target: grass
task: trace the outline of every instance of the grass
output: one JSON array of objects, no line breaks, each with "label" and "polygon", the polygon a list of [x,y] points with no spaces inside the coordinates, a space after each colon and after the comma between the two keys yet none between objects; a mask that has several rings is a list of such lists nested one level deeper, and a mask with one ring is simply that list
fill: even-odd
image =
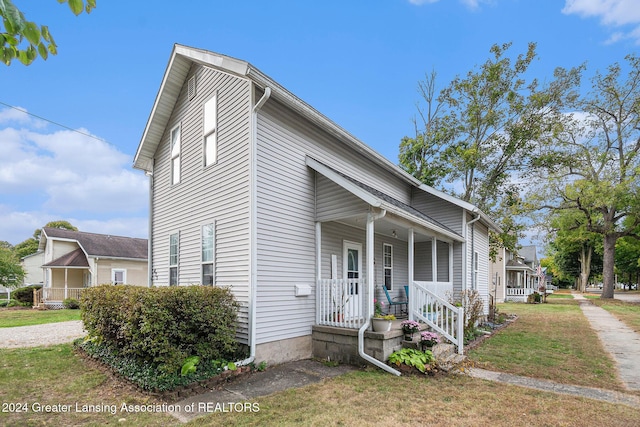
[{"label": "grass", "polygon": [[[606,426],[634,425],[640,415],[639,409],[621,405],[598,403],[585,399],[563,396],[459,376],[437,377],[394,376],[377,370],[369,369],[352,373],[298,389],[292,389],[249,401],[258,405],[258,412],[212,414],[192,421],[188,426],[226,426],[271,425],[286,426],[309,425],[325,426],[354,425],[372,426],[447,425],[481,426],[492,425],[521,425],[525,422],[530,425],[581,425],[587,418],[591,425]],[[156,402],[110,376],[88,366],[73,352],[69,344],[44,348],[0,350],[0,402],[25,402],[30,410],[34,403],[55,405],[70,404],[74,410],[70,413],[0,413],[0,425],[12,426],[35,425],[65,425],[100,426],[109,425],[180,426],[179,422],[165,413],[121,413],[121,404],[152,404]],[[116,414],[105,412],[75,413],[75,402],[81,405],[116,405]]]},{"label": "grass", "polygon": [[65,309],[59,310],[42,310],[24,309],[20,310],[10,309],[0,309],[0,328],[33,325],[60,322],[74,320],[80,320],[80,310],[69,310]]},{"label": "grass", "polygon": [[313,426],[412,426],[419,425],[442,426],[508,426],[512,425],[551,426],[582,426],[587,419],[590,425],[607,426],[635,425],[640,415],[640,409],[618,405],[596,403],[583,399],[558,395],[458,376],[433,378],[427,377],[395,377],[379,371],[367,371],[351,373],[334,379],[295,390],[289,390],[259,399],[259,412],[249,413],[216,413],[192,422],[187,426],[258,426],[267,425],[290,426],[304,425]]},{"label": "grass", "polygon": [[[137,425],[152,426],[175,425],[174,419],[170,415],[142,413],[131,414],[118,411],[122,404],[147,404],[154,401],[129,387],[123,387],[119,381],[99,371],[88,366],[73,352],[70,344],[47,347],[16,349],[0,349],[0,402],[26,404],[27,412],[3,412],[0,407],[0,425],[7,426],[42,425]],[[75,403],[81,407],[85,405],[117,405],[118,410],[115,415],[105,412],[75,413]],[[34,405],[71,405],[72,411],[68,413],[42,412],[34,412]],[[124,418],[126,422],[118,422]]]},{"label": "grass", "polygon": [[[249,401],[259,405],[259,412],[213,414],[193,420],[188,426],[312,425],[323,426],[359,425],[368,426],[440,425],[481,426],[489,425],[582,426],[586,419],[591,426],[637,426],[640,409],[528,389],[459,376],[425,377],[406,376],[398,377],[373,369],[366,369],[297,389],[289,390]],[[0,413],[0,425],[14,426],[33,425],[84,425],[95,426],[114,425],[179,426],[179,422],[169,415],[161,413],[121,413],[121,404],[154,404],[155,400],[140,393],[122,381],[89,366],[73,352],[70,344],[49,347],[18,349],[0,349],[0,403],[11,402],[26,403],[30,409],[34,403],[44,404],[117,405],[116,415],[109,412],[69,413]],[[612,362],[607,358],[575,301],[559,298],[544,304],[502,304],[500,312],[518,314],[518,320],[483,343],[481,347],[471,352],[471,358],[493,369],[574,384],[620,389],[611,370]]]},{"label": "grass", "polygon": [[605,300],[599,299],[597,300],[592,300],[592,302],[613,314],[617,318],[635,331],[640,333],[640,303],[627,302],[618,300],[611,300],[609,299]]},{"label": "grass", "polygon": [[478,348],[468,353],[469,358],[485,368],[526,376],[551,380],[564,383],[618,390],[624,390],[623,386],[616,378],[613,361],[608,355],[580,309],[576,300],[562,299],[551,299],[545,304],[526,304],[506,303],[500,306],[501,312],[518,314],[518,321],[497,333]]}]

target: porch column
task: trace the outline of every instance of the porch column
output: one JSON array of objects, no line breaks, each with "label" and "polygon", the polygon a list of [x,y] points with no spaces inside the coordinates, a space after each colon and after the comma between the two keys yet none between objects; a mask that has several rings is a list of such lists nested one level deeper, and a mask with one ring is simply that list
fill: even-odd
[{"label": "porch column", "polygon": [[66,267],[64,271],[65,272],[64,289],[64,299],[67,299],[68,278],[68,270]]},{"label": "porch column", "polygon": [[321,321],[321,310],[319,306],[321,299],[321,288],[320,284],[321,276],[321,223],[317,221],[315,225],[316,251],[316,315],[316,325],[319,325]]},{"label": "porch column", "polygon": [[374,264],[375,260],[374,255],[374,240],[375,236],[374,232],[375,228],[375,215],[369,214],[366,226],[366,259],[367,265],[366,282],[368,293],[366,300],[366,315],[368,319],[374,311],[374,306],[373,302],[375,294],[375,279]]},{"label": "porch column", "polygon": [[409,291],[408,298],[408,303],[409,319],[413,321],[413,297],[415,294],[415,290],[412,290],[414,279],[414,229],[409,227],[408,232],[408,287]]},{"label": "porch column", "polygon": [[434,235],[432,241],[432,282],[434,283],[434,287],[437,280],[437,239]]}]

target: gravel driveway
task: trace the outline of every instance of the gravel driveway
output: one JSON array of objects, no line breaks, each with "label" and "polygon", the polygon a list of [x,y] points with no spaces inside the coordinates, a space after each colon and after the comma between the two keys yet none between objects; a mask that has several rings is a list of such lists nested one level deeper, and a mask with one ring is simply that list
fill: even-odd
[{"label": "gravel driveway", "polygon": [[28,326],[0,328],[0,348],[9,348],[28,347],[45,346],[71,342],[75,339],[85,335],[82,322],[79,319],[74,321],[70,321]]}]

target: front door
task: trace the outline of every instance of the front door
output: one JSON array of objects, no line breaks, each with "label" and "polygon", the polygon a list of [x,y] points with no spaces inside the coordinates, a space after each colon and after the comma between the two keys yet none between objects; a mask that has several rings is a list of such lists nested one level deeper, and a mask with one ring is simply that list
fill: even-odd
[{"label": "front door", "polygon": [[343,250],[344,257],[343,264],[344,271],[343,276],[347,281],[346,288],[345,320],[356,320],[362,318],[362,287],[364,283],[362,279],[362,244],[348,241],[344,241]]}]

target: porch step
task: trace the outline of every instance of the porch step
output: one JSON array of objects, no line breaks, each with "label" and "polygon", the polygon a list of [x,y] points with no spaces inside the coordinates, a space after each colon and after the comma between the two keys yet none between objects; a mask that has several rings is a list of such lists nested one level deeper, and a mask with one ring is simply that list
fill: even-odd
[{"label": "porch step", "polygon": [[456,346],[452,344],[443,344],[445,343],[434,346],[432,351],[436,360],[436,363],[439,369],[445,372],[450,372],[465,362],[467,356],[456,353]]}]

